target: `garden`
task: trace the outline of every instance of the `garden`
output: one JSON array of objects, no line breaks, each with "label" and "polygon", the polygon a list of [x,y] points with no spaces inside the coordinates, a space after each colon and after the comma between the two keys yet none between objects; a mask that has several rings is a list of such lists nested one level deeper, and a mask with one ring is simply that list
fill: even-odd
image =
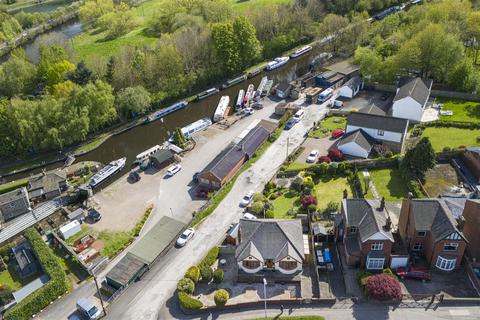
[{"label": "garden", "polygon": [[359,173],[361,178],[362,188],[364,191],[364,197],[369,199],[374,197],[370,187],[366,187],[369,183],[370,180],[373,184],[379,197],[384,197],[386,201],[400,201],[407,197],[409,191],[406,183],[399,169],[395,168],[385,168],[387,169],[373,170],[368,170],[369,178],[364,177],[362,173]]},{"label": "garden", "polygon": [[440,116],[440,120],[450,121],[467,122],[471,122],[480,123],[480,102],[476,102],[461,100],[454,100],[438,99],[434,102],[442,104],[442,110],[449,111],[453,111],[453,115],[449,116]]},{"label": "garden", "polygon": [[455,149],[466,146],[480,146],[480,129],[474,129],[451,127],[428,127],[423,130],[422,136],[429,138],[433,147],[436,152],[440,152],[447,149]]},{"label": "garden", "polygon": [[327,117],[321,122],[322,123],[309,133],[309,137],[315,138],[319,138],[318,139],[327,137],[331,136],[331,132],[336,129],[340,129],[344,130],[346,125],[346,117],[338,116],[329,116],[331,117]]}]

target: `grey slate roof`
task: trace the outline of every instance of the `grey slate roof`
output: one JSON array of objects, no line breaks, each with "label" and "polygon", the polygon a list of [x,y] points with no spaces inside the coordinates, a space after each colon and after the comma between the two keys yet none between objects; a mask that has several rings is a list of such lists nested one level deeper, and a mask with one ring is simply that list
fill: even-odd
[{"label": "grey slate roof", "polygon": [[348,115],[347,120],[347,126],[351,125],[363,128],[370,128],[387,131],[400,133],[404,133],[409,123],[407,119],[404,119],[393,117],[370,114],[358,112],[353,112]]},{"label": "grey slate roof", "polygon": [[128,252],[107,274],[106,277],[114,281],[122,286],[128,285],[139,273],[142,269],[146,267],[146,264],[135,256]]},{"label": "grey slate roof", "polygon": [[289,83],[285,82],[282,82],[277,85],[276,90],[282,91],[283,92],[288,90],[291,86]]},{"label": "grey slate roof", "polygon": [[57,172],[48,173],[44,175],[40,175],[30,179],[29,182],[29,192],[34,194],[34,196],[38,196],[44,193],[48,193],[59,189],[59,184],[67,179],[64,172],[60,171],[55,171]]},{"label": "grey slate roof", "polygon": [[160,149],[156,151],[156,152],[149,156],[150,161],[151,160],[153,159],[155,160],[160,164],[172,158],[173,158],[174,155],[172,151],[168,149]]},{"label": "grey slate roof", "polygon": [[399,80],[399,89],[393,101],[397,101],[407,97],[411,97],[412,98],[423,106],[429,98],[431,85],[431,81],[429,81],[426,84],[421,78],[418,77],[414,78],[407,79],[403,78]]},{"label": "grey slate roof", "polygon": [[441,198],[445,203],[452,213],[454,218],[456,219],[460,218],[463,214],[463,212],[467,199],[466,197],[445,196],[441,196]]},{"label": "grey slate roof", "polygon": [[359,76],[355,76],[347,81],[344,85],[345,86],[347,86],[353,90],[354,90],[361,85],[362,81],[362,78]]},{"label": "grey slate roof", "polygon": [[358,228],[359,239],[362,243],[368,240],[370,237],[379,232],[384,235],[393,242],[394,242],[393,236],[390,230],[385,230],[384,227],[389,213],[387,209],[380,210],[380,200],[376,199],[344,199],[342,202],[346,218],[346,227],[354,226]]},{"label": "grey slate roof", "polygon": [[441,240],[453,233],[456,232],[463,237],[463,235],[456,227],[457,224],[452,213],[443,200],[439,199],[413,199],[411,202],[411,208],[416,230],[419,231],[430,231],[434,240],[437,241]]},{"label": "grey slate roof", "polygon": [[387,115],[387,112],[378,106],[372,103],[372,104],[361,109],[359,112],[364,113],[376,115],[385,116]]},{"label": "grey slate roof", "polygon": [[25,187],[22,187],[17,189],[10,191],[6,193],[0,194],[0,205],[8,204],[9,203],[20,200],[24,200],[26,204],[27,202],[28,204],[28,196],[27,191]]},{"label": "grey slate roof", "polygon": [[371,138],[364,132],[360,129],[353,131],[343,136],[337,145],[339,146],[344,145],[351,142],[355,142],[358,145],[363,149],[369,153],[373,147],[373,142]]},{"label": "grey slate roof", "polygon": [[300,262],[304,262],[304,247],[301,220],[258,219],[253,220],[245,219],[241,219],[239,223],[240,235],[241,242],[236,249],[236,255],[237,261],[241,261],[251,255],[261,261],[265,261],[267,259],[271,259],[275,262],[289,256]]}]

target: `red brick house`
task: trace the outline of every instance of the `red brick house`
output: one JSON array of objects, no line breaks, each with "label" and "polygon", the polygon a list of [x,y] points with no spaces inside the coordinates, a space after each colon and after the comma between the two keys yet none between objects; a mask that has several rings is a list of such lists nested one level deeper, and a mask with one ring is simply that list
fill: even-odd
[{"label": "red brick house", "polygon": [[478,183],[479,181],[480,183],[480,148],[478,147],[468,147],[466,148],[465,148],[461,155],[461,158],[471,172],[475,177]]},{"label": "red brick house", "polygon": [[341,230],[337,230],[337,234],[342,238],[346,257],[347,264],[351,266],[359,266],[364,267],[369,270],[381,270],[389,265],[391,258],[391,254],[394,238],[391,231],[392,225],[389,212],[385,206],[384,200],[372,199],[343,199],[341,209],[342,221],[340,225]]},{"label": "red brick house", "polygon": [[451,271],[458,267],[461,263],[462,259],[467,243],[464,234],[457,228],[457,223],[450,209],[442,199],[407,199],[403,201],[399,221],[399,232],[402,239],[410,252],[416,253],[424,257],[429,265],[443,271]]},{"label": "red brick house", "polygon": [[476,199],[470,199],[466,201],[463,213],[464,225],[463,229],[463,233],[468,242],[466,250],[468,255],[470,259],[474,259],[478,262],[480,262],[480,200]]}]

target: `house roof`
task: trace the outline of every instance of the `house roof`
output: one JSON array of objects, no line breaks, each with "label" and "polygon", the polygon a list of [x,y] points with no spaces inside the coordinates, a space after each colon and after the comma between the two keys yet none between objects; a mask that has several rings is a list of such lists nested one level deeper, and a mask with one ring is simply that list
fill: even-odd
[{"label": "house roof", "polygon": [[267,259],[271,259],[276,262],[288,256],[300,262],[304,262],[304,246],[301,221],[297,220],[263,219],[250,220],[248,219],[241,219],[239,223],[241,241],[236,250],[236,259],[240,261],[250,256],[254,257],[262,262]]},{"label": "house roof", "polygon": [[440,199],[412,199],[410,203],[416,231],[430,231],[434,240],[437,241],[441,240],[453,233],[456,232],[463,237],[463,235],[456,227],[457,224],[449,207]]},{"label": "house roof", "polygon": [[135,256],[128,252],[107,274],[106,277],[114,281],[122,286],[126,286],[143,268],[145,268],[146,264]]},{"label": "house roof", "polygon": [[347,126],[350,125],[359,127],[364,128],[370,128],[387,131],[393,132],[404,133],[408,126],[408,120],[399,118],[358,112],[353,112],[348,115],[347,120]]},{"label": "house roof", "polygon": [[401,78],[399,82],[397,94],[395,96],[393,102],[397,101],[407,97],[410,97],[419,103],[423,106],[429,98],[431,85],[433,83],[430,81],[425,82],[419,77],[414,78]]},{"label": "house roof", "polygon": [[149,156],[149,159],[154,159],[159,162],[157,163],[162,163],[170,159],[174,156],[173,152],[169,149],[159,149],[153,154]]},{"label": "house roof", "polygon": [[449,196],[441,196],[441,198],[445,203],[452,213],[454,218],[456,219],[460,218],[463,214],[463,212],[467,199],[465,196],[461,197]]},{"label": "house roof", "polygon": [[385,116],[387,115],[387,112],[375,104],[373,103],[361,109],[359,112],[364,113],[376,115]]},{"label": "house roof", "polygon": [[344,85],[354,90],[361,85],[362,81],[362,78],[359,76],[355,76],[348,80]]},{"label": "house roof", "polygon": [[23,199],[25,200],[25,203],[28,203],[28,196],[27,191],[25,187],[22,187],[2,194],[0,194],[0,205],[2,205],[10,203],[18,200]]},{"label": "house roof", "polygon": [[49,193],[56,190],[59,190],[59,184],[66,181],[66,174],[62,171],[51,172],[46,174],[42,174],[32,178],[29,181],[29,188],[28,190],[30,197],[38,197],[46,193]]},{"label": "house roof", "polygon": [[343,136],[339,142],[338,142],[337,146],[340,146],[353,142],[360,146],[363,149],[369,153],[373,147],[373,142],[371,138],[364,131],[360,129],[353,131]]},{"label": "house roof", "polygon": [[277,85],[276,90],[283,91],[289,90],[288,89],[292,86],[289,83],[285,82],[282,82]]},{"label": "house roof", "polygon": [[203,173],[209,172],[222,181],[245,156],[251,157],[265,141],[271,133],[262,126],[257,126],[248,133],[240,142],[225,149],[212,160],[202,172]]},{"label": "house roof", "polygon": [[31,248],[27,241],[25,241],[20,244],[12,249],[13,252],[16,260],[21,270],[25,269],[26,267],[36,263],[37,260],[31,249]]},{"label": "house roof", "polygon": [[394,241],[391,231],[384,228],[386,224],[389,213],[386,207],[380,210],[381,201],[377,199],[345,199],[341,202],[344,209],[346,221],[346,227],[356,226],[358,229],[359,240],[363,243],[371,238],[375,234],[380,233],[392,242]]}]

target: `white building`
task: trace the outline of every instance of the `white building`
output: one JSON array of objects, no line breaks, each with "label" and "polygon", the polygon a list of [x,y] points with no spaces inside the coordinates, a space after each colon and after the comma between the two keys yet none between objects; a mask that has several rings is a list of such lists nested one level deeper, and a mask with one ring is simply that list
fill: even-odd
[{"label": "white building", "polygon": [[398,86],[396,94],[393,100],[392,109],[392,116],[412,120],[410,121],[420,122],[426,105],[430,96],[432,81],[425,82],[421,78],[417,77],[418,78],[401,79]]},{"label": "white building", "polygon": [[341,97],[350,98],[350,99],[356,96],[361,89],[363,89],[363,83],[364,85],[362,78],[359,76],[355,76],[349,80],[340,88],[339,92],[339,96]]}]

